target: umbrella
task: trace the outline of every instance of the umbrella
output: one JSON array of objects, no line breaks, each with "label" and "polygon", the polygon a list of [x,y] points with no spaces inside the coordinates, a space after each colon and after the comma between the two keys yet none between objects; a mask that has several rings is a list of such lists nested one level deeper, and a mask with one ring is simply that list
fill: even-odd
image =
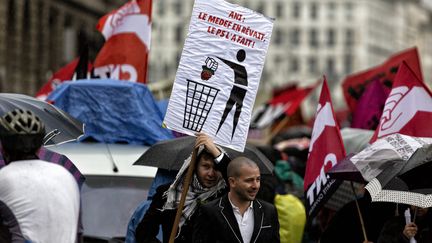
[{"label": "umbrella", "polygon": [[[143,165],[156,167],[169,170],[178,170],[182,167],[183,162],[191,153],[194,147],[196,137],[190,136],[183,137],[162,141],[155,144],[148,149],[144,153],[133,165]],[[274,166],[265,155],[260,152],[255,146],[247,143],[243,153],[237,151],[226,147],[222,147],[226,152],[230,158],[235,158],[239,156],[244,156],[256,162],[260,169],[261,173],[268,174],[272,174]]]},{"label": "umbrella", "polygon": [[415,137],[399,134],[392,134],[376,141],[361,151],[353,155],[348,156],[329,171],[330,178],[348,180],[361,182],[362,178],[368,182],[372,180],[388,167],[392,167],[400,163],[404,164],[417,149],[427,144],[432,144],[432,138]]},{"label": "umbrella", "polygon": [[26,95],[9,93],[0,93],[0,116],[4,115],[5,113],[18,108],[31,111],[41,119],[45,125],[47,134],[44,141],[45,144],[58,144],[78,139],[82,135],[84,134],[84,124],[74,118],[65,112],[48,103]]},{"label": "umbrella", "polygon": [[404,163],[399,163],[392,167],[388,167],[366,185],[366,188],[369,192],[373,201],[377,201],[401,203],[420,207],[424,208],[428,207],[432,207],[432,144],[429,144],[417,149],[411,157]]},{"label": "umbrella", "polygon": [[[85,178],[78,169],[68,157],[62,154],[57,153],[50,150],[44,147],[41,147],[36,155],[40,158],[39,159],[58,164],[64,167],[65,168],[73,175],[77,182],[80,188],[85,180]],[[6,165],[2,154],[0,154],[0,168]]]}]

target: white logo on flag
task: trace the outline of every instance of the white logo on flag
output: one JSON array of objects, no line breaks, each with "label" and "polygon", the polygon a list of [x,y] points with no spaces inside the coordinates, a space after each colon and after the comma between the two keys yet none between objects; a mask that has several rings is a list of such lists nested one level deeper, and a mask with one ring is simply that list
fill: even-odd
[{"label": "white logo on flag", "polygon": [[127,4],[123,7],[113,14],[109,16],[101,31],[107,41],[111,36],[118,34],[125,33],[132,33],[136,34],[143,44],[150,50],[151,34],[151,26],[148,16],[140,13],[140,8],[136,2],[132,2],[131,4]]},{"label": "white logo on flag", "polygon": [[313,146],[315,142],[320,136],[323,133],[325,126],[336,126],[335,119],[334,121],[331,105],[329,102],[326,102],[324,106],[322,108],[321,104],[318,104],[316,119],[314,123],[311,139],[310,143],[309,152],[311,152],[313,148]]},{"label": "white logo on flag", "polygon": [[100,77],[101,78],[108,78],[122,80],[127,80],[133,82],[137,82],[138,73],[137,72],[134,66],[127,64],[109,64],[109,65],[98,67],[94,69],[94,71],[95,75]]},{"label": "white logo on flag", "polygon": [[406,86],[399,87],[393,88],[386,102],[382,117],[381,118],[380,126],[378,134],[378,138],[391,134],[399,132],[415,115],[419,111],[432,112],[432,98],[426,90],[422,87],[415,86],[410,89]]}]

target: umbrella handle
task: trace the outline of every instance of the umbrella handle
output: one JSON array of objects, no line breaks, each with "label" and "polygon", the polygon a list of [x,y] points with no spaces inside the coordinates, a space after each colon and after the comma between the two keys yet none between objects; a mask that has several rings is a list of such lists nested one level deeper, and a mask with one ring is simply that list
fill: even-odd
[{"label": "umbrella handle", "polygon": [[60,134],[61,132],[57,129],[55,129],[51,131],[44,136],[43,141],[43,145],[45,145],[52,139],[56,136]]},{"label": "umbrella handle", "polygon": [[362,215],[358,202],[357,197],[355,190],[354,185],[352,181],[350,181],[351,187],[354,195],[355,201],[356,206],[358,214],[362,229],[362,231],[365,242],[368,242],[366,231]]},{"label": "umbrella handle", "polygon": [[183,185],[182,192],[179,204],[177,208],[176,216],[173,225],[172,230],[170,236],[169,243],[174,243],[175,237],[177,233],[178,227],[182,213],[186,197],[191,181],[194,169],[195,169],[197,152],[198,152],[198,148],[194,148],[196,149],[193,149],[191,160],[188,168],[187,173],[184,179]]}]

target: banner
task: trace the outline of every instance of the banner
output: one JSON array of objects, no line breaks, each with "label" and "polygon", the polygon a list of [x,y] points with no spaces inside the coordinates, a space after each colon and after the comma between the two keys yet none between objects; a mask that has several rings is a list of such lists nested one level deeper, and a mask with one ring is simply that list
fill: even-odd
[{"label": "banner", "polygon": [[318,106],[311,137],[304,181],[304,188],[306,200],[305,204],[309,217],[313,217],[318,213],[320,209],[342,182],[338,180],[329,179],[326,173],[342,159],[346,156],[339,127],[337,123],[333,108],[331,98],[325,78],[324,80]]},{"label": "banner", "polygon": [[343,93],[348,106],[352,112],[356,111],[357,102],[360,98],[365,90],[367,86],[375,80],[379,80],[383,85],[390,89],[392,87],[393,81],[398,70],[398,68],[402,61],[404,61],[408,63],[410,67],[412,67],[415,74],[421,81],[423,80],[420,62],[418,53],[417,48],[411,48],[397,54],[389,58],[387,61],[380,65],[367,70],[366,71],[347,76],[342,83]]},{"label": "banner", "polygon": [[198,132],[203,132],[213,137],[216,143],[239,151],[243,151],[247,138],[252,109],[255,99],[273,27],[273,20],[249,9],[220,0],[196,0],[193,9],[189,30],[180,61],[164,122],[168,128],[186,134],[193,135]]},{"label": "banner", "polygon": [[136,82],[146,83],[148,54],[149,54],[151,35],[151,18],[152,0],[135,0],[127,3],[117,10],[111,12],[100,19],[98,23],[97,28],[103,35],[106,41],[104,45],[98,54],[94,63],[94,75],[100,78],[106,78]]},{"label": "banner", "polygon": [[406,62],[403,62],[400,66],[392,89],[386,101],[380,122],[371,140],[371,143],[378,139],[391,134],[398,133],[419,137],[432,137],[432,128],[429,123],[432,119],[432,95],[430,91],[421,80],[418,79],[414,71],[408,66]]}]

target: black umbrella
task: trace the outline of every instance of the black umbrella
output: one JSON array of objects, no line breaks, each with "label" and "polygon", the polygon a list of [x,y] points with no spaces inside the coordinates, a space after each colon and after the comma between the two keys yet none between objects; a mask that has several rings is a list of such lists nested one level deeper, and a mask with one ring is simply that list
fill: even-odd
[{"label": "black umbrella", "polygon": [[361,174],[357,169],[353,163],[351,162],[350,158],[354,156],[354,154],[350,154],[340,161],[327,172],[327,176],[328,174],[331,179],[338,179],[356,182],[362,183],[366,182],[365,181]]},{"label": "black umbrella", "polygon": [[[151,166],[171,170],[179,170],[185,160],[192,152],[195,142],[195,137],[187,136],[159,142],[150,147],[133,165],[140,165]],[[244,156],[252,160],[257,163],[260,169],[261,173],[268,174],[272,174],[274,166],[265,155],[260,152],[256,147],[250,144],[247,144],[243,153],[237,151],[226,147],[222,147],[231,159],[233,159],[239,156]]]},{"label": "black umbrella", "polygon": [[10,111],[16,109],[30,110],[42,120],[45,125],[47,134],[44,140],[45,144],[58,144],[70,141],[75,140],[84,134],[84,124],[63,111],[48,103],[26,95],[10,93],[0,93],[0,116],[1,116]]},{"label": "black umbrella", "polygon": [[404,163],[396,163],[393,167],[388,167],[365,186],[371,195],[372,201],[377,201],[401,203],[425,208],[428,207],[432,207],[432,144],[429,144],[417,149],[411,157]]}]

